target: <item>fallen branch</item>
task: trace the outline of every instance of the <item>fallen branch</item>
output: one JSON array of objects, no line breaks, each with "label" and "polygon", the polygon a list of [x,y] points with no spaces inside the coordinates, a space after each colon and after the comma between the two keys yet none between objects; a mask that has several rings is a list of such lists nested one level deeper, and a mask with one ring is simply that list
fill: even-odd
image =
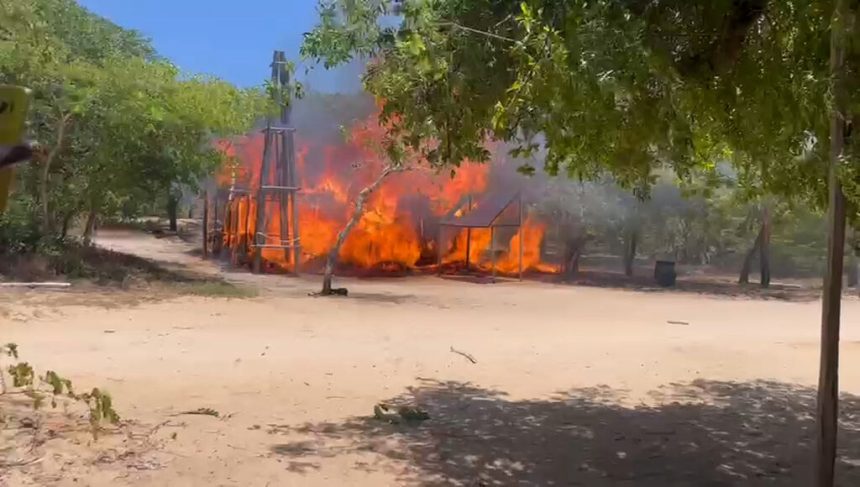
[{"label": "fallen branch", "polygon": [[476,360],[471,354],[457,350],[451,346],[449,351],[464,357],[470,361],[471,363],[476,364],[477,362]]},{"label": "fallen branch", "polygon": [[208,408],[199,408],[195,410],[182,411],[171,416],[188,415],[203,415],[212,416],[217,418],[220,417],[220,413],[214,409]]},{"label": "fallen branch", "polygon": [[71,283],[63,282],[7,282],[3,283],[0,283],[0,288],[54,288],[58,289],[63,288],[67,288],[71,286]]}]

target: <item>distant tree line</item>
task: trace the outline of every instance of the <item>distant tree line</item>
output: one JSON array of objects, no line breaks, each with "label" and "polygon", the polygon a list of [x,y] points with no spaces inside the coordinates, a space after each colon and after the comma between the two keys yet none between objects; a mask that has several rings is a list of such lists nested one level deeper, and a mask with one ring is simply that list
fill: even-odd
[{"label": "distant tree line", "polygon": [[187,75],[155,52],[149,41],[136,32],[118,26],[82,8],[73,0],[6,0],[0,3],[0,83],[25,86],[32,90],[29,136],[37,146],[32,162],[18,168],[9,210],[0,218],[0,252],[33,251],[43,244],[69,238],[73,227],[82,227],[83,240],[89,240],[99,217],[135,216],[156,206],[175,212],[182,187],[193,187],[223,161],[223,156],[211,143],[214,139],[244,133],[271,107],[265,89],[241,89],[215,78]]}]

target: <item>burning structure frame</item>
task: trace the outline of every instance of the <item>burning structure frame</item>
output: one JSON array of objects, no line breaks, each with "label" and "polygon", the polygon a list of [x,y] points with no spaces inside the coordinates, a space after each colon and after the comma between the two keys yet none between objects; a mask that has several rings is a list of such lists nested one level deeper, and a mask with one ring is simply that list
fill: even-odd
[{"label": "burning structure frame", "polygon": [[[498,234],[497,228],[516,228],[520,244],[518,250],[518,278],[522,281],[523,273],[523,238],[524,206],[522,193],[500,192],[488,192],[478,202],[473,202],[473,196],[469,195],[463,200],[444,218],[439,223],[438,243],[444,242],[445,228],[466,229],[465,269],[468,273],[470,268],[472,229],[481,228],[490,230],[490,240],[489,251],[491,258],[491,271],[494,282],[497,275],[497,267],[496,262],[499,252],[506,250],[496,245],[496,238]],[[437,245],[437,268],[442,272],[443,253],[442,246]],[[508,210],[516,205],[516,216],[512,220]]]},{"label": "burning structure frame", "polygon": [[[299,274],[301,261],[301,242],[299,228],[298,194],[300,189],[296,172],[295,131],[291,123],[291,110],[289,102],[285,97],[289,83],[288,63],[283,51],[275,51],[273,55],[271,80],[275,101],[280,110],[280,117],[275,120],[269,117],[263,130],[264,146],[259,177],[255,191],[237,186],[234,174],[224,205],[223,229],[219,229],[218,210],[220,192],[216,192],[215,211],[215,242],[223,242],[229,251],[231,264],[238,265],[251,254],[252,270],[258,273],[263,271],[263,249],[279,249],[284,251],[284,261],[290,262],[293,273]],[[254,225],[251,229],[252,207]],[[204,221],[204,233],[209,221]],[[278,225],[272,224],[277,217]]]},{"label": "burning structure frame", "polygon": [[[289,74],[283,52],[275,51],[272,63],[272,93],[281,110],[254,133],[237,139],[218,141],[223,151],[237,160],[208,183],[204,208],[204,256],[211,247],[213,255],[229,260],[233,267],[249,266],[255,273],[270,270],[316,272],[336,241],[338,227],[345,225],[354,209],[350,200],[376,167],[385,163],[372,144],[384,131],[373,117],[352,127],[349,138],[333,146],[325,136],[300,138],[291,122],[291,104],[286,102]],[[487,274],[523,277],[524,271],[539,267],[544,225],[527,218],[521,184],[499,173],[497,190],[487,188],[490,166],[469,163],[449,178],[425,170],[399,174],[401,180],[373,193],[370,207],[340,248],[342,272],[397,272],[405,270],[446,273],[452,268]],[[403,185],[421,187],[421,191],[403,191]],[[368,160],[368,165],[355,165],[354,159]],[[364,168],[357,179],[349,181],[359,168]],[[305,231],[300,236],[299,223]]]}]

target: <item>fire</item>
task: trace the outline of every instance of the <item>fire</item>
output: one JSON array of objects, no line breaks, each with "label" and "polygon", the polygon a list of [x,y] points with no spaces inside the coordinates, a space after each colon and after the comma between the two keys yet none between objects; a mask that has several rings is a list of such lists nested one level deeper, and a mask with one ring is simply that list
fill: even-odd
[{"label": "fire", "polygon": [[[490,270],[492,251],[496,253],[496,268],[499,273],[518,273],[521,246],[523,270],[553,270],[541,262],[541,247],[545,226],[532,218],[527,218],[520,232],[512,227],[498,228],[493,249],[489,229],[448,229],[449,237],[439,243],[439,222],[470,194],[477,200],[489,189],[494,166],[465,161],[453,174],[439,174],[420,164],[411,164],[410,170],[390,175],[368,199],[361,217],[341,247],[339,261],[342,267],[362,269],[412,269],[436,264],[436,250],[442,246],[444,263],[455,264],[466,260],[466,236],[470,233],[469,260],[474,268]],[[301,186],[298,209],[303,269],[319,268],[352,214],[358,193],[376,179],[387,163],[379,148],[384,132],[374,115],[354,127],[343,144],[323,145],[298,133],[296,139],[296,168]],[[245,195],[237,195],[226,224],[225,245],[232,247],[238,245],[247,252],[251,251],[256,228],[256,202],[253,196],[258,187],[264,140],[262,132],[231,143],[221,143],[220,148],[239,162],[235,167],[225,168],[217,179],[221,187],[233,186],[251,190]],[[280,200],[266,202],[269,221],[266,240],[271,244],[279,243],[282,218],[290,218],[291,209],[281,207]],[[262,255],[267,262],[286,268],[290,267],[290,252],[277,248],[264,248]],[[460,209],[458,217],[469,210]]]}]

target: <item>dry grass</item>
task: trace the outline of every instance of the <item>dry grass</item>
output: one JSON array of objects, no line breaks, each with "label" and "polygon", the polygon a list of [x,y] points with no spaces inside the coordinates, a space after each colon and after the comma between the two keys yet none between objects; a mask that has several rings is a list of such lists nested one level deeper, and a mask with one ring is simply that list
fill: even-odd
[{"label": "dry grass", "polygon": [[145,258],[95,247],[71,245],[61,250],[44,254],[0,255],[0,281],[15,282],[61,281],[73,283],[70,289],[64,290],[19,290],[6,292],[0,295],[0,316],[10,317],[7,304],[27,302],[44,303],[46,299],[54,305],[80,305],[110,308],[129,306],[186,296],[237,299],[252,298],[258,296],[256,288],[229,283],[218,276],[201,274],[181,267],[172,268]]}]

